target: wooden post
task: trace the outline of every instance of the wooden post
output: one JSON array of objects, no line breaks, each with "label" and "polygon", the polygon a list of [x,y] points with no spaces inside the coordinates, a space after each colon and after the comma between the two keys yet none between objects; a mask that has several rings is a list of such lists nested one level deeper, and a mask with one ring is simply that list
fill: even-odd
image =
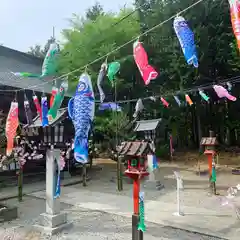
[{"label": "wooden post", "polygon": [[22,202],[23,198],[23,168],[19,162],[18,178],[18,201],[21,202]]},{"label": "wooden post", "polygon": [[83,164],[82,167],[82,176],[83,186],[86,187],[87,185],[87,178],[86,180],[87,176],[86,178],[87,172],[86,174],[87,170],[86,171],[87,167],[86,164]]},{"label": "wooden post", "polygon": [[133,214],[132,217],[132,240],[138,240],[138,235],[140,231],[138,231],[138,229],[139,215],[137,214]]},{"label": "wooden post", "polygon": [[143,232],[142,231],[138,231],[138,240],[143,240]]},{"label": "wooden post", "polygon": [[[210,191],[215,195],[217,195],[216,190],[216,183],[211,181],[212,175],[212,164],[214,160],[214,156],[209,156],[208,160],[209,166],[209,183]],[[213,138],[214,136],[215,138],[215,134],[214,131],[210,130],[209,133],[209,137]],[[213,146],[209,147],[210,150],[214,150],[215,152],[215,146]]]},{"label": "wooden post", "polygon": [[[122,168],[121,157],[120,159],[118,151],[116,151],[117,157],[117,183],[118,191],[122,191],[123,189],[123,181],[122,172]],[[115,144],[117,148],[118,142],[118,120],[117,103],[117,84],[116,80],[114,84],[115,90],[115,103],[116,107],[115,112],[116,120],[115,118],[116,122],[116,127]]]}]

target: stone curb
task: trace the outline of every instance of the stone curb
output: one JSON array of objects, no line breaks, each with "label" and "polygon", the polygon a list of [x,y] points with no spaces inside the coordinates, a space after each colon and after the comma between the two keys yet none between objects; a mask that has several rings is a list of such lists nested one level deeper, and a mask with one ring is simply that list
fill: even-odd
[{"label": "stone curb", "polygon": [[[64,187],[76,185],[82,183],[82,180],[77,180],[79,181],[74,181],[67,183],[64,184],[64,183],[60,185]],[[1,198],[0,196],[0,201],[5,201],[11,199],[18,198],[18,194],[14,194]],[[45,186],[43,189],[40,189],[31,191],[24,193],[23,192],[23,196],[25,196],[31,194],[35,192],[43,191],[45,190]],[[87,182],[91,180],[90,176],[88,179],[87,177]]]}]

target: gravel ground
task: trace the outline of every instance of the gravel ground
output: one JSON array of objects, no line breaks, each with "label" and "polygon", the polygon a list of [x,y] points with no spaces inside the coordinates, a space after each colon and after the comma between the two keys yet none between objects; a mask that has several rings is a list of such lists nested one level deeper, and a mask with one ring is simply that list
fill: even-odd
[{"label": "gravel ground", "polygon": [[[45,200],[28,197],[24,197],[24,202],[19,204],[19,219],[15,220],[11,222],[5,223],[0,226],[0,240],[42,240],[46,239],[59,240],[131,240],[131,219],[98,211],[92,211],[75,207],[65,204],[61,204],[62,210],[67,211],[69,221],[74,223],[72,228],[66,230],[55,236],[51,237],[42,235],[31,228],[31,226],[38,221],[38,217],[40,213],[44,212],[45,204]],[[146,222],[147,231],[144,235],[144,239],[151,240],[207,240],[216,240],[220,238],[209,237],[163,226]],[[6,201],[10,205],[16,205],[19,203],[14,199]]]}]

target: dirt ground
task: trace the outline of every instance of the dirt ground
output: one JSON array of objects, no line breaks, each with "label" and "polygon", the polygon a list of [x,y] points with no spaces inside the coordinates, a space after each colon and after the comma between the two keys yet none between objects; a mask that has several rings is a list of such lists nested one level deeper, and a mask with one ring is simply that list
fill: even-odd
[{"label": "dirt ground", "polygon": [[[174,157],[174,161],[177,163],[183,163],[191,166],[195,165],[199,163],[201,164],[205,164],[207,161],[206,155],[202,154],[201,155],[197,152],[189,151],[190,152],[180,153],[175,153]],[[230,166],[240,166],[240,154],[235,153],[223,152],[218,152],[218,154],[216,158],[217,164],[221,165]]]},{"label": "dirt ground", "polygon": [[[177,152],[174,154],[172,163],[178,164],[179,165],[183,165],[187,167],[194,168],[196,168],[196,171],[200,171],[199,170],[203,171],[207,170],[208,167],[207,158],[204,154],[200,154],[196,151],[189,151],[185,152]],[[218,152],[216,159],[217,166],[219,166],[227,168],[233,168],[240,167],[240,154],[235,153],[223,152]],[[115,167],[115,162],[110,159],[109,159],[98,158],[94,160],[94,165],[102,165],[110,167],[113,166]],[[166,163],[171,161],[164,159],[159,159],[160,165],[162,161],[163,162]]]}]

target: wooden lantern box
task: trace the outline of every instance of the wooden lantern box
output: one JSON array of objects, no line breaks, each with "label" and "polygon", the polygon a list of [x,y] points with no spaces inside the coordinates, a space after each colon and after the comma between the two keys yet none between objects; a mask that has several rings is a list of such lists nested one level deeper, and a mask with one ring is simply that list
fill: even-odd
[{"label": "wooden lantern box", "polygon": [[128,159],[128,164],[125,173],[129,178],[134,179],[138,178],[142,178],[150,174],[147,171],[147,156],[148,154],[152,154],[152,150],[150,145],[148,142],[140,141],[135,141],[133,142],[123,142],[121,146],[118,149],[118,151],[119,155],[126,156]]},{"label": "wooden lantern box", "polygon": [[53,146],[54,148],[58,148],[63,149],[67,148],[67,143],[71,142],[74,135],[74,129],[71,121],[68,117],[67,110],[66,108],[62,109],[59,109],[58,112],[57,116],[53,121],[49,121],[49,126],[43,128],[41,122],[40,117],[35,118],[33,124],[29,126],[28,125],[24,126],[24,134],[28,139],[29,141],[33,141],[38,142],[39,145],[41,149],[44,149]]}]

